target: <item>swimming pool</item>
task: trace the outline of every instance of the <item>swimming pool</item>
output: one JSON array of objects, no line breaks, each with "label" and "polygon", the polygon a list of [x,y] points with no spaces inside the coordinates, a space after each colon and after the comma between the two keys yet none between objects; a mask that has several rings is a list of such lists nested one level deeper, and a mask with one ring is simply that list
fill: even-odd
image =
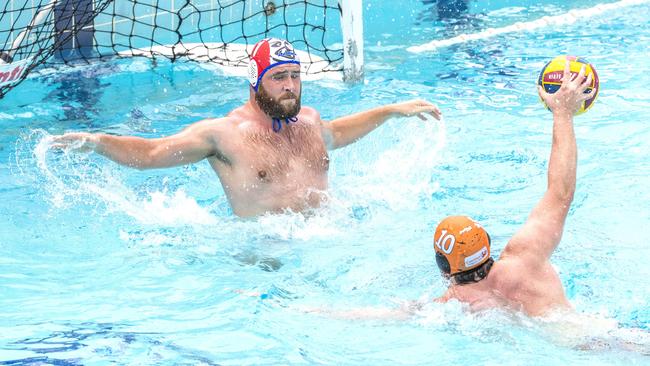
[{"label": "swimming pool", "polygon": [[[356,144],[331,153],[330,204],[308,217],[297,214],[271,215],[247,221],[234,218],[213,172],[206,162],[183,168],[139,172],[118,166],[99,156],[55,154],[46,150],[41,138],[68,130],[86,130],[152,136],[171,134],[197,119],[225,114],[248,97],[244,80],[224,76],[200,65],[187,63],[151,65],[146,59],[126,60],[28,79],[0,101],[0,214],[0,328],[0,364],[326,364],[357,365],[380,364],[512,364],[516,365],[615,364],[648,364],[648,356],[620,349],[581,350],[580,346],[592,337],[610,344],[617,337],[649,347],[647,335],[615,328],[650,328],[649,246],[645,242],[650,233],[647,188],[650,184],[650,128],[647,124],[650,6],[627,7],[563,27],[515,33],[418,54],[406,51],[407,46],[591,6],[591,1],[547,1],[542,5],[508,1],[472,2],[467,16],[437,21],[433,4],[413,2],[410,10],[391,2],[367,1],[365,9],[366,83],[354,86],[327,80],[305,82],[303,100],[329,119],[385,103],[420,97],[436,102],[444,112],[445,124],[423,123],[416,118],[393,120]],[[578,186],[562,242],[553,257],[571,303],[583,315],[537,320],[498,311],[467,315],[459,304],[427,307],[409,321],[351,321],[305,313],[301,309],[316,307],[344,309],[372,306],[397,307],[401,301],[441,294],[445,287],[433,260],[432,232],[439,218],[458,212],[476,217],[492,233],[494,250],[497,255],[543,192],[550,141],[550,115],[538,101],[534,85],[538,70],[553,56],[567,53],[585,56],[596,66],[601,80],[601,95],[591,111],[575,119],[579,151]],[[254,297],[239,292],[266,294]]]}]

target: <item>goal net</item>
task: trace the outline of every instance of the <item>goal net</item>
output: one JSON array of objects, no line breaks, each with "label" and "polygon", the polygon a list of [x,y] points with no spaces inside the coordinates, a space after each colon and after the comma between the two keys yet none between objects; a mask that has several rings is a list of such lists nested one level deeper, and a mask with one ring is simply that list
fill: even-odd
[{"label": "goal net", "polygon": [[[362,42],[353,43],[347,48],[344,33],[360,32],[358,25],[354,27],[342,17],[355,7],[360,11],[360,0],[340,1],[332,0],[127,0],[7,0],[0,7],[0,97],[21,82],[31,70],[44,63],[51,64],[89,63],[105,59],[142,56],[154,58],[163,57],[174,61],[182,59],[216,64],[235,75],[245,75],[249,53],[256,42],[263,38],[272,36],[289,40],[300,54],[304,72],[308,75],[342,71],[350,61],[345,59],[345,49],[353,50],[357,59]],[[351,75],[360,76],[360,61],[351,62],[357,68]]]}]

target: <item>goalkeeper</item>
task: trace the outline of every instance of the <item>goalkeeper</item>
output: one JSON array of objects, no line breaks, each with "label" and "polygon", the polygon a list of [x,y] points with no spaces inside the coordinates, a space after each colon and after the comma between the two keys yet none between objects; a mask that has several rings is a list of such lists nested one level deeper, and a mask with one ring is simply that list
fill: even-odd
[{"label": "goalkeeper", "polygon": [[417,115],[424,120],[426,113],[439,120],[441,114],[438,108],[427,101],[415,100],[382,106],[327,122],[321,120],[319,113],[313,108],[301,105],[301,86],[300,61],[291,44],[285,40],[270,38],[259,41],[254,47],[249,60],[250,97],[248,101],[222,118],[209,118],[190,125],[178,133],[170,136],[150,139],[132,136],[119,136],[97,133],[74,132],[53,137],[52,148],[93,151],[121,164],[139,169],[163,168],[195,163],[206,158],[219,178],[234,213],[244,218],[271,212],[293,211],[300,212],[318,207],[327,198],[329,158],[327,151],[343,147],[360,139],[392,117]]}]

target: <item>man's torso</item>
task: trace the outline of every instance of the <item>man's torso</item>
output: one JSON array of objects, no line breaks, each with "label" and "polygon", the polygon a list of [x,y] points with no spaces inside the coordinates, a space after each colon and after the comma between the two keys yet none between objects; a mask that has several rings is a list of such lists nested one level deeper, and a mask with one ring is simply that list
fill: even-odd
[{"label": "man's torso", "polygon": [[287,123],[283,120],[281,130],[275,133],[272,128],[254,120],[242,107],[234,111],[223,121],[216,122],[226,124],[221,126],[218,147],[219,153],[209,159],[211,166],[217,172],[234,212],[240,216],[252,216],[267,212],[276,212],[288,209],[298,212],[311,207],[317,207],[325,197],[329,159],[321,133],[320,120],[316,112],[308,108],[303,108],[296,122]]}]

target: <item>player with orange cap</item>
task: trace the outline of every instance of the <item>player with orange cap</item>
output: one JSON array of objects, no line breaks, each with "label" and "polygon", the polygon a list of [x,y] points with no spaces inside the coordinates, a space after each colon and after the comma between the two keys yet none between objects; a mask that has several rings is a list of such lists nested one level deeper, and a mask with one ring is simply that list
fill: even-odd
[{"label": "player with orange cap", "polygon": [[576,183],[577,149],[573,125],[573,117],[584,100],[591,96],[584,93],[591,81],[591,76],[585,77],[584,67],[575,79],[571,81],[569,65],[567,61],[561,87],[555,94],[547,94],[540,86],[539,94],[553,112],[553,137],[548,169],[548,184],[546,192],[530,214],[524,225],[509,241],[496,261],[491,258],[491,238],[482,226],[467,216],[451,216],[444,219],[438,224],[433,238],[436,261],[443,275],[450,279],[446,293],[436,301],[444,302],[453,299],[469,304],[472,309],[504,307],[520,311],[530,315],[542,315],[553,309],[570,308],[560,279],[549,259],[560,241],[567,214],[573,199]]},{"label": "player with orange cap", "polygon": [[[497,261],[491,257],[491,237],[480,224],[466,216],[451,216],[444,219],[438,224],[433,237],[433,244],[436,262],[444,277],[450,279],[447,291],[434,301],[443,302],[454,299],[467,304],[474,310],[499,307],[521,311],[532,316],[542,315],[553,309],[571,308],[559,277],[549,259],[561,238],[566,217],[573,199],[576,183],[577,149],[573,125],[573,117],[585,99],[589,98],[590,94],[584,94],[591,81],[583,68],[575,80],[571,80],[568,61],[560,88],[555,94],[548,94],[540,86],[538,91],[553,113],[553,137],[548,169],[548,187],[542,198],[532,211],[523,227],[510,239]],[[324,313],[333,317],[349,319],[387,318],[406,319],[422,306],[421,302],[414,302],[405,307],[397,309],[373,308],[339,311],[316,308],[304,310],[308,312]]]}]

